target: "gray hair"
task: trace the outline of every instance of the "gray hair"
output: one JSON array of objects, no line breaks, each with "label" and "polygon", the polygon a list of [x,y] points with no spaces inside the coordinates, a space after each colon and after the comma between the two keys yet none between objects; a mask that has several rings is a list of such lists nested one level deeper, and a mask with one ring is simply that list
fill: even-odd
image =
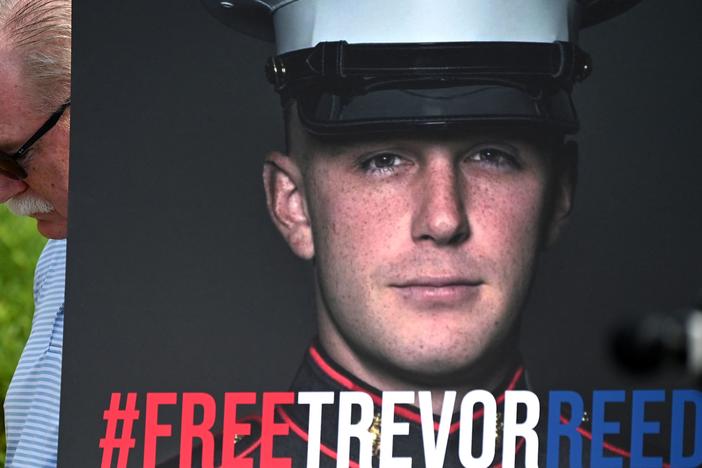
[{"label": "gray hair", "polygon": [[33,111],[45,113],[54,111],[70,96],[71,68],[71,0],[0,0],[0,48],[4,47],[19,63],[22,75],[23,82],[27,84],[26,92]]}]

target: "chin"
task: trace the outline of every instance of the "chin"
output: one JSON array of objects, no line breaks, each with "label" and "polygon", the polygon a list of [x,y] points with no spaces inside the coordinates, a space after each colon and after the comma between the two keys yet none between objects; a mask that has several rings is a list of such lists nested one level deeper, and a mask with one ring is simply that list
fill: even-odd
[{"label": "chin", "polygon": [[426,382],[441,381],[469,371],[476,367],[480,367],[484,360],[490,359],[485,344],[475,339],[458,340],[454,337],[439,337],[428,335],[409,342],[405,341],[403,345],[386,348],[382,354],[377,357],[381,362],[385,362],[407,376],[413,376],[413,380],[420,380]]},{"label": "chin", "polygon": [[65,223],[59,223],[50,221],[42,220],[37,220],[37,229],[40,234],[49,239],[59,240],[67,238],[67,227]]},{"label": "chin", "polygon": [[485,351],[482,347],[477,349],[443,349],[432,352],[425,352],[417,355],[410,366],[422,374],[434,376],[451,375],[469,370],[479,364],[485,357]]},{"label": "chin", "polygon": [[487,320],[473,320],[467,323],[463,321],[446,321],[432,330],[423,327],[419,330],[414,327],[400,331],[401,327],[395,328],[395,335],[384,341],[388,344],[375,358],[384,361],[407,377],[412,376],[414,380],[429,384],[460,381],[460,376],[484,372],[502,364],[511,359],[517,348],[518,341],[515,337],[517,325],[512,321],[504,318],[499,322],[495,316]]}]

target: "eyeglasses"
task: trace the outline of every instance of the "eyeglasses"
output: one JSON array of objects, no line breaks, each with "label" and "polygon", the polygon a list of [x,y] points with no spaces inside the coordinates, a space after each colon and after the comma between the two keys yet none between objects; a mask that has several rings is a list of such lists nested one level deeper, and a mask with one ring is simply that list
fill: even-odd
[{"label": "eyeglasses", "polygon": [[10,154],[0,151],[0,175],[2,175],[16,180],[20,180],[27,177],[26,171],[20,164],[20,162],[26,154],[30,147],[55,126],[71,102],[70,97],[58,110],[54,112],[42,126],[14,153]]}]

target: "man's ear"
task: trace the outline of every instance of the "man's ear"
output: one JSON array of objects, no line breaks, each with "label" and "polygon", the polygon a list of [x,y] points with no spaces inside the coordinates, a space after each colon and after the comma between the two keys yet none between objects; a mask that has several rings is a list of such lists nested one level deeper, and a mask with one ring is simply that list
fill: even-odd
[{"label": "man's ear", "polygon": [[263,179],[269,213],[274,223],[294,253],[304,259],[312,259],[314,255],[314,246],[310,220],[305,197],[301,171],[296,161],[291,157],[278,152],[272,152],[266,158],[263,169]]},{"label": "man's ear", "polygon": [[555,155],[556,159],[555,168],[555,177],[553,191],[553,201],[550,219],[547,228],[545,243],[545,247],[550,247],[558,238],[569,217],[573,207],[577,183],[578,163],[578,147],[576,142],[570,141],[564,143],[561,147],[560,154]]}]

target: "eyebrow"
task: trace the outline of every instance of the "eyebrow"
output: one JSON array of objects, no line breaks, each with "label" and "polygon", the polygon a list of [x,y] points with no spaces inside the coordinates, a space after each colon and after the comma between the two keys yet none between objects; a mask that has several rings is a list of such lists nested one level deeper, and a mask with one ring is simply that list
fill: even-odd
[{"label": "eyebrow", "polygon": [[470,131],[463,131],[452,129],[432,129],[431,133],[403,134],[367,134],[359,136],[348,135],[340,137],[321,138],[307,135],[314,151],[322,151],[329,157],[337,157],[347,153],[366,153],[386,149],[399,149],[428,144],[437,145],[449,145],[459,147],[473,147],[483,144],[497,143],[508,145],[512,147],[525,144],[537,148],[545,144],[550,146],[545,135],[522,128],[498,129],[488,128],[477,128]]},{"label": "eyebrow", "polygon": [[457,148],[467,148],[467,150],[483,145],[496,144],[507,146],[517,151],[517,145],[524,144],[535,144],[526,139],[516,136],[512,137],[496,134],[486,134],[468,138],[453,137],[441,138],[393,138],[373,140],[360,142],[346,141],[341,142],[335,141],[316,141],[317,148],[328,152],[330,156],[336,156],[348,152],[361,153],[387,149],[399,149],[432,146],[449,146]]}]

